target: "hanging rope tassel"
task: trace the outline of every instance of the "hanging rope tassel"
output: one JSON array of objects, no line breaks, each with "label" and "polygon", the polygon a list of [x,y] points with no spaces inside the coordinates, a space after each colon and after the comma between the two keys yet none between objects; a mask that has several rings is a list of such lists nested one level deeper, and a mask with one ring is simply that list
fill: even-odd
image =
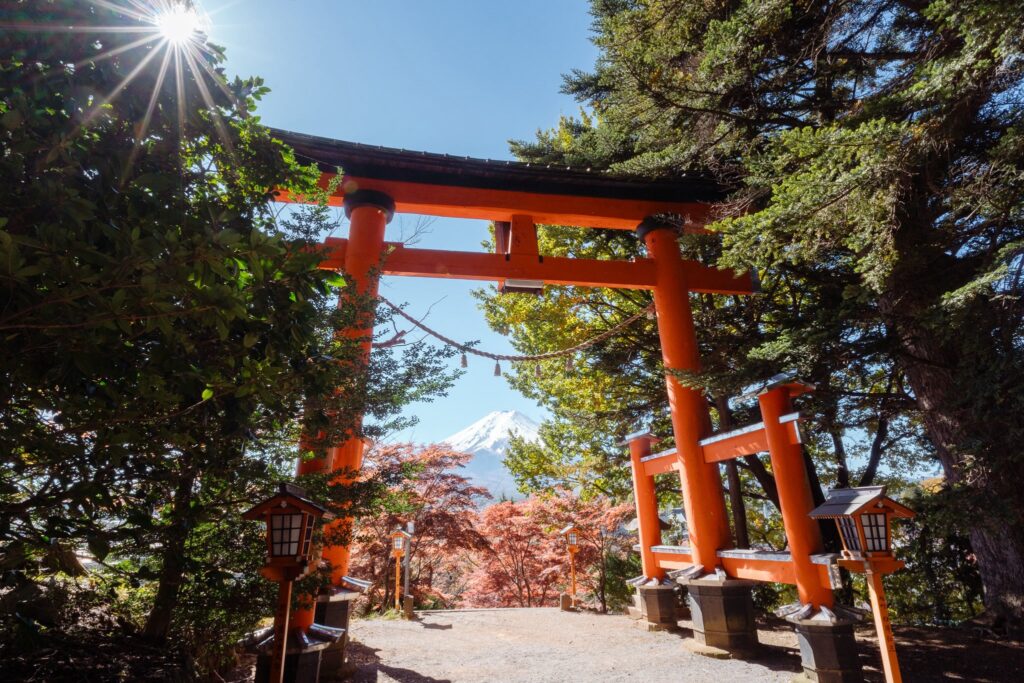
[{"label": "hanging rope tassel", "polygon": [[461,355],[461,367],[463,368],[467,368],[468,366],[468,360],[467,356],[465,352],[464,351]]},{"label": "hanging rope tassel", "polygon": [[496,362],[494,370],[494,376],[501,376],[502,373],[500,364],[501,363],[496,361]]},{"label": "hanging rope tassel", "polygon": [[539,379],[540,378],[542,377],[542,368],[540,364],[541,363],[536,363],[534,367],[535,367],[535,377]]},{"label": "hanging rope tassel", "polygon": [[565,372],[573,372],[573,360],[571,356],[567,356],[565,363]]}]

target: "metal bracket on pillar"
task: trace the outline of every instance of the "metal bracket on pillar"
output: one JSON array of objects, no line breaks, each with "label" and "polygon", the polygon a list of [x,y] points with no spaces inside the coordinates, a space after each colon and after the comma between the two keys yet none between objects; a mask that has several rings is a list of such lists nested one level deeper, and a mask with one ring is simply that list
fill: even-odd
[{"label": "metal bracket on pillar", "polygon": [[635,232],[638,238],[643,241],[647,234],[656,230],[664,229],[671,230],[678,233],[681,231],[686,218],[673,220],[669,216],[659,215],[645,217],[636,228]]},{"label": "metal bracket on pillar", "polygon": [[[539,253],[537,227],[530,215],[513,215],[511,222],[495,222],[496,245],[500,253],[504,253],[506,261],[521,261],[525,259],[542,263],[544,258]],[[539,296],[543,294],[544,281],[520,278],[507,278],[499,281],[498,290],[501,294],[512,293],[525,293]]]},{"label": "metal bracket on pillar", "polygon": [[392,220],[395,212],[395,202],[388,194],[374,190],[357,190],[357,191],[345,194],[343,204],[344,210],[346,217],[350,219],[353,211],[358,208],[365,206],[371,206],[376,208],[385,214],[387,224]]}]

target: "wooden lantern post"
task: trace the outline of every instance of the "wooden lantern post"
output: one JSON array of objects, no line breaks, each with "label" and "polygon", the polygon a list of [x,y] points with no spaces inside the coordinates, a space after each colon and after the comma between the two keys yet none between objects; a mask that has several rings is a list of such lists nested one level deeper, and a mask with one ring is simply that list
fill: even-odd
[{"label": "wooden lantern post", "polygon": [[891,517],[911,518],[916,514],[912,510],[885,496],[885,486],[834,489],[823,504],[809,514],[814,519],[829,518],[836,520],[844,548],[839,565],[851,571],[865,573],[877,635],[879,639],[885,678],[888,683],[901,683],[902,680],[881,577],[904,567],[904,562],[893,557],[891,538]]},{"label": "wooden lantern post", "polygon": [[309,573],[316,563],[310,560],[313,554],[312,539],[315,524],[319,520],[333,518],[332,514],[308,498],[304,489],[292,484],[281,483],[277,494],[243,514],[243,518],[263,521],[266,525],[267,563],[260,571],[264,577],[279,584],[279,589],[274,621],[274,644],[269,677],[270,683],[282,683],[284,672],[284,666],[289,630],[290,606],[293,582]]},{"label": "wooden lantern post", "polygon": [[406,555],[411,535],[400,528],[396,527],[395,531],[391,535],[392,553],[391,554],[395,562],[395,610],[401,610],[402,590],[401,576],[402,568],[402,558]]},{"label": "wooden lantern post", "polygon": [[572,604],[575,608],[576,602],[577,584],[576,579],[575,560],[575,556],[579,549],[579,531],[574,525],[570,524],[559,532],[565,538],[569,557],[571,583],[570,593]]}]

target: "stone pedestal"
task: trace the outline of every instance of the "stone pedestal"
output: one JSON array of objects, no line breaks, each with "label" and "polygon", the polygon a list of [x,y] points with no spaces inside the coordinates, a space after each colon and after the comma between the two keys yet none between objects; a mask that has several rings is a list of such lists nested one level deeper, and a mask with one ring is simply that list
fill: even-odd
[{"label": "stone pedestal", "polygon": [[863,683],[863,672],[858,658],[852,622],[842,620],[831,623],[827,621],[811,620],[786,619],[794,624],[799,644],[802,662],[804,680],[814,681],[820,683]]},{"label": "stone pedestal", "polygon": [[[289,631],[286,645],[283,678],[284,683],[318,683],[321,671],[322,656],[327,649],[341,640],[343,633],[340,629],[336,629],[313,623],[305,632],[295,629]],[[254,683],[269,683],[272,654],[275,648],[275,639],[272,626],[254,635],[258,641],[255,645],[257,661]]]},{"label": "stone pedestal", "polygon": [[346,658],[346,650],[349,639],[349,630],[350,614],[353,602],[361,593],[341,588],[335,587],[318,597],[314,617],[316,623],[344,630],[344,636],[324,650],[321,666],[321,676],[324,681],[344,680],[353,672]]},{"label": "stone pedestal", "polygon": [[570,594],[562,592],[559,596],[559,606],[561,611],[574,611],[574,606],[572,598]]},{"label": "stone pedestal", "polygon": [[642,599],[638,588],[634,588],[633,600],[633,604],[626,607],[626,613],[629,618],[635,620],[639,620],[645,618]]},{"label": "stone pedestal", "polygon": [[407,620],[412,620],[415,618],[414,611],[414,603],[413,596],[409,595],[404,595],[402,603],[402,608],[403,618]]},{"label": "stone pedestal", "polygon": [[[287,683],[318,683],[321,664],[322,648],[312,651],[291,653],[286,654],[283,681]],[[271,658],[269,654],[262,653],[257,656],[257,660],[254,683],[269,683]]]},{"label": "stone pedestal", "polygon": [[678,628],[678,619],[676,607],[676,586],[654,585],[656,586],[641,586],[637,588],[640,598],[641,611],[644,619],[648,622],[664,628]]},{"label": "stone pedestal", "polygon": [[707,654],[719,655],[721,651],[740,656],[756,653],[758,646],[752,597],[752,582],[711,576],[686,581],[695,642],[710,649]]}]

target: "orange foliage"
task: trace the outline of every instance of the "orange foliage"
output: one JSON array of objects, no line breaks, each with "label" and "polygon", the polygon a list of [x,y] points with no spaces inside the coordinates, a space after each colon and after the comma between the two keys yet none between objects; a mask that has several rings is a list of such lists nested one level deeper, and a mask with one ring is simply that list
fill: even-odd
[{"label": "orange foliage", "polygon": [[566,489],[557,489],[544,496],[533,496],[521,501],[506,501],[484,508],[477,517],[476,529],[487,541],[486,547],[473,554],[473,568],[460,604],[467,607],[531,607],[556,605],[559,593],[568,589],[570,572],[566,541],[557,531],[572,523],[578,528],[580,546],[576,557],[577,579],[581,592],[591,592],[603,609],[603,557],[612,547],[628,541],[619,535],[622,522],[632,509],[630,505],[613,505],[606,499],[584,501]]},{"label": "orange foliage", "polygon": [[467,552],[483,547],[483,540],[474,528],[476,511],[479,503],[491,498],[487,490],[473,485],[459,472],[472,456],[454,451],[442,445],[416,446],[410,444],[376,445],[367,453],[364,468],[370,471],[393,470],[412,467],[412,475],[391,491],[399,496],[401,509],[359,519],[356,525],[350,573],[354,576],[374,581],[369,596],[371,606],[393,604],[394,565],[390,553],[390,535],[397,525],[405,528],[409,520],[415,523],[415,531],[411,544],[411,590],[418,605],[450,606],[462,591],[461,572],[458,561]]},{"label": "orange foliage", "polygon": [[442,445],[419,446],[400,444],[376,446],[367,453],[364,469],[373,473],[412,468],[411,475],[391,490],[399,504],[390,511],[357,520],[350,574],[374,582],[369,592],[370,608],[393,605],[394,560],[391,556],[390,536],[395,527],[416,523],[411,545],[411,592],[418,607],[532,607],[557,605],[558,594],[568,589],[570,574],[566,541],[557,531],[572,523],[579,529],[579,551],[575,559],[580,596],[591,593],[599,607],[604,608],[604,555],[609,552],[622,552],[633,539],[620,531],[622,523],[632,510],[632,505],[612,505],[608,499],[585,501],[564,488],[518,501],[504,501],[480,508],[490,497],[485,489],[473,485],[460,471],[473,456],[455,452]]}]

